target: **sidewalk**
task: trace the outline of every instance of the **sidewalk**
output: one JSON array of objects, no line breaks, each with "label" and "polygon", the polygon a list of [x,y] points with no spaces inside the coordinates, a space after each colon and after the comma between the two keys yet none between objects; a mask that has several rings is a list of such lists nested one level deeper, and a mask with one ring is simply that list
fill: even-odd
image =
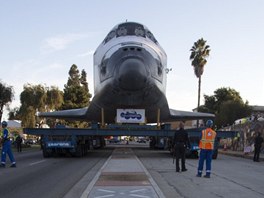
[{"label": "sidewalk", "polygon": [[127,197],[161,198],[165,198],[165,197],[151,176],[143,165],[137,157],[133,153],[132,149],[126,148],[116,148],[112,154],[91,182],[83,193],[81,198],[90,198],[99,197],[97,198],[110,197],[120,198]]},{"label": "sidewalk", "polygon": [[[234,151],[230,149],[225,150],[223,149],[218,149],[218,153],[221,154],[223,154],[233,156],[240,157],[248,159],[251,159],[253,162],[254,152],[251,152],[247,154],[246,154],[242,151]],[[260,155],[260,161],[264,161],[264,157],[262,153]]]}]

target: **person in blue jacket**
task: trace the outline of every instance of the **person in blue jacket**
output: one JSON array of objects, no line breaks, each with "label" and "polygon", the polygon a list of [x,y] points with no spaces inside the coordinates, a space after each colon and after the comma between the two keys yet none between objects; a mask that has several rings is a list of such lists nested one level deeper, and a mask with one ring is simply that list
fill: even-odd
[{"label": "person in blue jacket", "polygon": [[7,128],[7,123],[8,122],[4,121],[2,123],[2,136],[1,134],[2,142],[2,148],[1,159],[1,163],[0,167],[3,167],[3,169],[6,165],[6,155],[7,153],[11,162],[12,163],[10,167],[16,167],[16,163],[13,155],[11,147],[11,143],[9,135],[9,132]]}]

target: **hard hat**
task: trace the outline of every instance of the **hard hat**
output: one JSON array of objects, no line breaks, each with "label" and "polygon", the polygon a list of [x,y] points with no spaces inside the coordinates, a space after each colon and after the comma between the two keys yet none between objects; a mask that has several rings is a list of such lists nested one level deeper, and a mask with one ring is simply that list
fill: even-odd
[{"label": "hard hat", "polygon": [[213,125],[213,121],[211,120],[207,120],[206,125],[208,127],[212,127]]},{"label": "hard hat", "polygon": [[6,127],[8,125],[6,121],[4,121],[1,123],[3,124],[1,125]]}]

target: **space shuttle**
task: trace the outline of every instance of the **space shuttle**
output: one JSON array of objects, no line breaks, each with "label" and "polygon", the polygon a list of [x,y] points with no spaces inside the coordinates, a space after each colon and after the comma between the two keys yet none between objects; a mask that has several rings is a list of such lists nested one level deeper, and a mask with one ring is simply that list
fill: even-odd
[{"label": "space shuttle", "polygon": [[[167,64],[167,55],[158,42],[152,33],[145,25],[134,22],[125,22],[115,26],[107,35],[94,53],[94,96],[88,107],[78,109],[74,109],[50,112],[41,112],[37,116],[64,119],[81,120],[89,122],[96,122],[113,123],[117,122],[117,117],[121,115],[126,118],[130,116],[135,119],[136,111],[140,110],[144,112],[144,123],[168,122],[180,120],[209,119],[214,118],[214,114],[194,112],[182,111],[170,109],[165,95],[166,89],[166,80],[168,71]],[[117,110],[121,110],[121,114],[117,115]]]}]

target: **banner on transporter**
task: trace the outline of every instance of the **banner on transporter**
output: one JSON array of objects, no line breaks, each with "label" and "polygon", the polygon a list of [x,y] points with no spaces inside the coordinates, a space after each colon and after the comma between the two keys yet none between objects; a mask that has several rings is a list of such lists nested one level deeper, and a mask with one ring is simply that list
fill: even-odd
[{"label": "banner on transporter", "polygon": [[117,109],[117,123],[145,123],[145,110],[143,109]]}]

